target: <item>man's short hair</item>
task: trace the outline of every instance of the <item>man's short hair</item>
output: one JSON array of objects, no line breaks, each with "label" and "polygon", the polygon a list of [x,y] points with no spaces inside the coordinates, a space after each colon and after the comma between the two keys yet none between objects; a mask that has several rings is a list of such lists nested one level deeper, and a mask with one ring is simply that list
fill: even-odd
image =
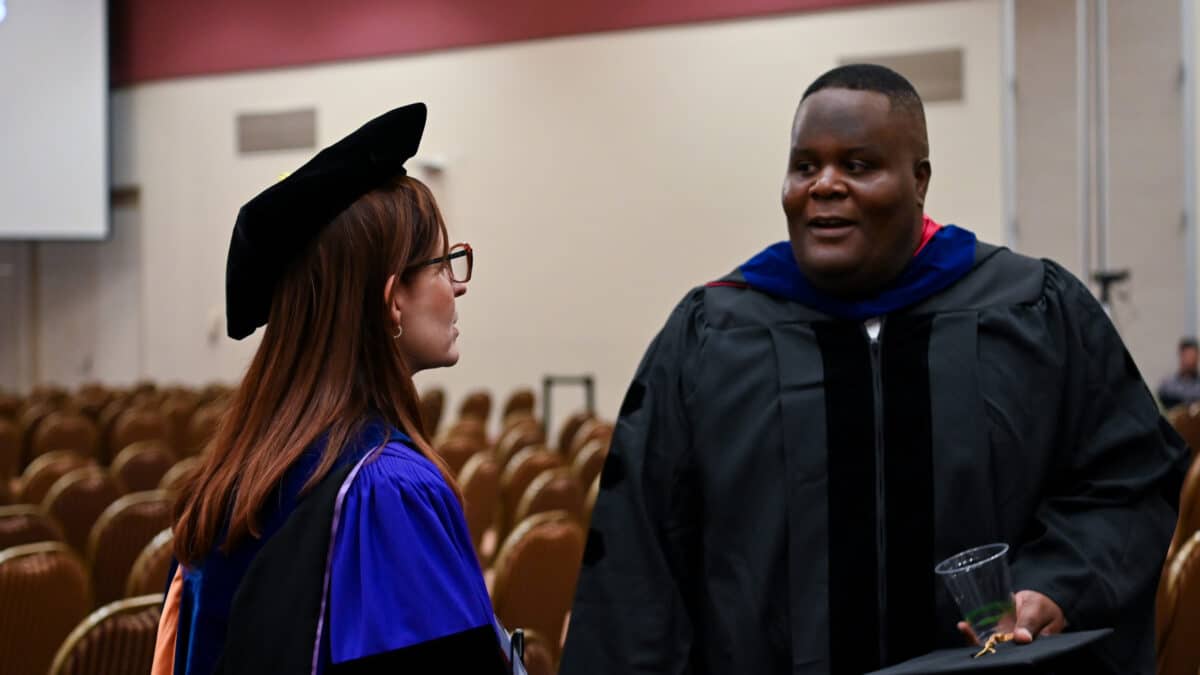
[{"label": "man's short hair", "polygon": [[914,86],[904,77],[892,69],[876,64],[859,63],[840,66],[826,72],[813,81],[805,91],[801,99],[801,103],[813,94],[826,89],[845,89],[880,93],[887,97],[893,109],[898,109],[911,114],[920,126],[920,140],[924,154],[928,155],[928,142],[925,130],[925,117],[923,103]]},{"label": "man's short hair", "polygon": [[1179,343],[1179,351],[1183,351],[1187,349],[1200,349],[1200,344],[1195,337],[1183,337]]}]

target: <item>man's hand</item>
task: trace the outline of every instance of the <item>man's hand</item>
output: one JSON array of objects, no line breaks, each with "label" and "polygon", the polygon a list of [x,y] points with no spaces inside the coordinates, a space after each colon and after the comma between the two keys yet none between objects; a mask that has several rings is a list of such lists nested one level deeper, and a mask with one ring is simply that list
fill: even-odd
[{"label": "man's hand", "polygon": [[[1060,607],[1048,597],[1035,591],[1026,590],[1015,593],[1016,618],[1013,641],[1018,644],[1028,644],[1038,636],[1061,633],[1066,628],[1066,620]],[[979,644],[978,638],[966,622],[958,622],[958,628],[971,644]]]}]

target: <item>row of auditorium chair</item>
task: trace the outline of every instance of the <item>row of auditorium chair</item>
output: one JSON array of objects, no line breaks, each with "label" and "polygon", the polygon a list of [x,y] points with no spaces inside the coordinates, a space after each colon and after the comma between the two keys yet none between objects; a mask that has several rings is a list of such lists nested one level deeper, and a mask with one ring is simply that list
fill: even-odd
[{"label": "row of auditorium chair", "polygon": [[[72,392],[48,387],[24,398],[0,395],[0,598],[0,673],[78,673],[147,672],[171,552],[170,510],[178,486],[197,466],[220,421],[230,391],[219,384],[199,391],[144,383],[127,391],[91,386]],[[550,444],[535,414],[532,390],[518,390],[506,399],[493,426],[491,395],[482,389],[464,397],[456,420],[439,431],[446,394],[436,389],[424,392],[421,402],[425,430],[462,485],[469,523],[498,616],[508,625],[525,628],[529,671],[535,675],[555,673],[592,507],[613,426],[582,412],[569,418]]]},{"label": "row of auditorium chair", "polygon": [[[201,445],[178,444],[165,434],[139,439],[114,453],[39,447],[20,434],[17,445],[29,460],[15,476],[0,482],[12,498],[41,498],[0,508],[0,632],[0,673],[52,673],[147,672],[170,553],[169,493],[195,465]],[[463,399],[454,422],[442,426],[445,394],[432,389],[422,395],[422,418],[438,452],[456,475],[464,493],[467,519],[498,615],[506,625],[526,628],[530,673],[555,673],[591,513],[613,426],[584,412],[570,417],[551,442],[534,412],[534,397],[527,389],[510,395],[493,426],[490,395],[480,390]],[[1200,643],[1193,638],[1200,623],[1200,462],[1193,462],[1182,490],[1180,516],[1157,594],[1157,653],[1159,675],[1194,674],[1200,671]],[[68,510],[56,515],[55,494],[70,494],[75,485],[116,487],[81,541],[77,525],[65,526]],[[1168,411],[1167,418],[1193,448],[1200,447],[1200,404]],[[0,416],[26,432],[30,400],[14,407],[0,396]],[[151,410],[169,399],[144,390],[124,397],[125,409]],[[60,396],[51,399],[62,409],[93,416],[110,404],[85,406]],[[202,401],[196,396],[192,416],[207,405],[218,411],[226,391]],[[142,474],[126,467],[143,466]]]},{"label": "row of auditorium chair", "polygon": [[[520,626],[527,631],[527,665],[532,673],[556,673],[591,515],[614,426],[585,411],[569,416],[551,440],[535,412],[534,392],[525,388],[509,394],[494,425],[488,420],[493,407],[487,391],[471,392],[460,403],[456,420],[443,426],[444,393],[435,389],[421,393],[425,430],[435,436],[434,447],[455,475],[464,495],[466,517],[498,618],[509,627]],[[499,431],[493,436],[488,432],[494,427]]]}]

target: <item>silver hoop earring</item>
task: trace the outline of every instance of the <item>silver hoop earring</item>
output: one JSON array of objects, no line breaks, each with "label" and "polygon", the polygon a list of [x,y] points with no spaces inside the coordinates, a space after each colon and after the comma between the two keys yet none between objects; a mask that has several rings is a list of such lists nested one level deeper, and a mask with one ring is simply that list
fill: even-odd
[{"label": "silver hoop earring", "polygon": [[400,322],[400,318],[398,315],[397,320],[397,332],[393,336],[394,340],[400,338],[403,334],[403,328]]}]

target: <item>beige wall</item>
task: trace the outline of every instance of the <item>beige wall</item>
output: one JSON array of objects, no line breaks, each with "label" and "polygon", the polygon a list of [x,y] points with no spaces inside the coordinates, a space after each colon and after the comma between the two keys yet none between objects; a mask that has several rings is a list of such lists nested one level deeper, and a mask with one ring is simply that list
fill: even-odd
[{"label": "beige wall", "polygon": [[[613,417],[641,353],[675,302],[692,286],[720,276],[764,246],[787,236],[778,201],[792,112],[805,85],[844,56],[960,46],[965,50],[966,100],[928,106],[934,170],[929,211],[941,220],[963,224],[993,242],[1002,237],[998,0],[964,0],[570,38],[400,58],[150,84],[113,94],[114,183],[140,186],[140,214],[113,225],[117,236],[104,247],[137,247],[136,255],[90,252],[131,263],[115,282],[106,277],[55,281],[46,305],[69,313],[41,332],[57,352],[89,352],[93,374],[127,372],[164,381],[198,382],[237,379],[257,341],[233,342],[223,336],[224,258],[238,205],[308,157],[304,151],[236,156],[233,119],[237,113],[316,107],[319,143],[330,143],[376,113],[413,100],[427,100],[431,115],[420,158],[443,157],[447,169],[429,180],[445,210],[454,239],[471,241],[478,252],[476,277],[460,305],[463,359],[457,368],[421,375],[421,384],[445,384],[453,397],[476,385],[502,393],[551,373],[596,373],[600,411]],[[42,380],[79,379],[80,357],[61,361],[43,353]],[[129,304],[119,313],[79,309],[116,293]],[[57,275],[83,266],[73,252],[58,251]],[[579,398],[564,395],[563,406],[574,407]],[[137,350],[101,347],[137,343]]]},{"label": "beige wall", "polygon": [[1027,254],[1053,258],[1084,279],[1101,267],[1130,270],[1130,280],[1119,286],[1112,303],[1112,316],[1144,377],[1153,385],[1174,367],[1176,340],[1191,329],[1187,324],[1189,287],[1197,282],[1187,268],[1188,237],[1181,220],[1184,197],[1181,176],[1184,161],[1182,103],[1177,71],[1181,57],[1180,0],[1140,0],[1136,3],[1108,2],[1109,121],[1107,262],[1101,259],[1101,231],[1094,218],[1087,230],[1090,251],[1085,265],[1080,220],[1076,70],[1076,0],[1016,0],[1018,249]]},{"label": "beige wall", "polygon": [[[1193,166],[1197,167],[1191,205],[1193,209],[1193,241],[1195,248],[1193,275],[1191,282],[1194,288],[1200,288],[1200,71],[1200,35],[1200,3],[1196,0],[1187,0],[1191,5],[1192,29],[1191,28],[1193,54],[1192,61],[1192,108],[1194,115],[1193,128],[1195,136],[1193,139],[1194,145],[1190,150],[1193,154]],[[1197,322],[1192,328],[1192,335],[1200,335],[1200,306],[1197,306]]]}]

